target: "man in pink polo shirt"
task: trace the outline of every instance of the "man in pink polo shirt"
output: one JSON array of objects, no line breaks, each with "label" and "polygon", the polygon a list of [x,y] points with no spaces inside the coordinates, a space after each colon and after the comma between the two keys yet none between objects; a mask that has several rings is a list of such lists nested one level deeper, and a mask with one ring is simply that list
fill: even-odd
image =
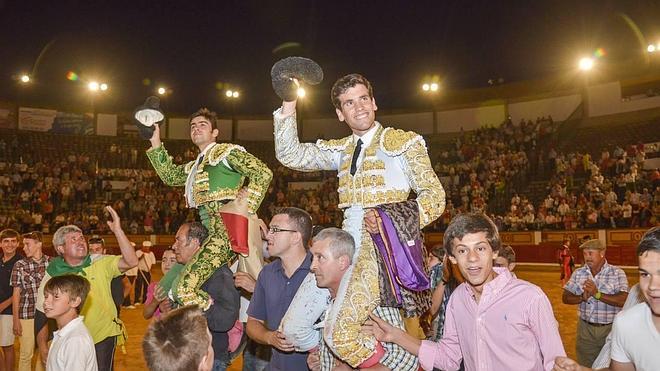
[{"label": "man in pink polo shirt", "polygon": [[448,303],[442,339],[437,343],[415,338],[374,316],[364,325],[364,330],[374,334],[379,341],[394,342],[413,354],[419,356],[420,365],[426,370],[431,370],[435,367],[444,370],[458,370],[462,359],[467,370],[552,370],[556,356],[565,353],[551,305],[547,297],[540,288],[530,283],[513,277],[507,268],[492,267],[501,243],[497,228],[489,218],[482,214],[461,214],[453,219],[444,235],[444,246],[452,263],[457,264],[466,281],[454,291]]}]

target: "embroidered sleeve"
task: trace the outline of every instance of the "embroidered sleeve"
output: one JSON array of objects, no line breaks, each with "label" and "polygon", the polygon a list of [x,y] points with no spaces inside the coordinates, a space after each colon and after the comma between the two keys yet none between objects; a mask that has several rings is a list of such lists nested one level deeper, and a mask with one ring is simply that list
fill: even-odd
[{"label": "embroidered sleeve", "polygon": [[[390,132],[383,144],[382,148],[389,151],[394,155],[401,154],[404,160],[404,167],[410,183],[417,196],[416,200],[419,206],[420,222],[421,228],[431,223],[441,215],[445,208],[445,192],[431,164],[423,138],[415,133],[396,130],[396,132]],[[383,138],[389,133],[384,133]]]},{"label": "embroidered sleeve", "polygon": [[146,154],[156,172],[164,183],[170,186],[184,186],[186,182],[187,176],[183,165],[177,165],[173,163],[172,158],[168,153],[163,144],[160,147],[147,150]]},{"label": "embroidered sleeve", "polygon": [[247,198],[249,213],[255,213],[259,207],[265,196],[273,176],[272,171],[260,160],[237,145],[236,148],[232,149],[225,158],[231,167],[233,169],[249,179],[247,188],[248,194]]},{"label": "embroidered sleeve", "polygon": [[338,166],[338,161],[341,151],[330,148],[326,148],[321,145],[312,143],[300,143],[297,132],[296,114],[281,117],[281,108],[274,112],[274,137],[276,157],[283,165],[295,170],[302,171],[337,170]]}]

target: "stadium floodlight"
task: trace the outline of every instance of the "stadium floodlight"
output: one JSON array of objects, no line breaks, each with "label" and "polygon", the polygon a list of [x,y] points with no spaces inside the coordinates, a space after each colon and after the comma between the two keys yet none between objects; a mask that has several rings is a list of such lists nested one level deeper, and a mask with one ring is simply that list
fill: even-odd
[{"label": "stadium floodlight", "polygon": [[29,83],[31,80],[30,76],[26,74],[24,74],[20,76],[20,81],[25,84]]},{"label": "stadium floodlight", "polygon": [[303,87],[299,87],[297,90],[297,94],[298,98],[304,98],[306,96],[306,92],[304,88]]},{"label": "stadium floodlight", "polygon": [[650,53],[652,53],[656,51],[657,49],[656,50],[656,45],[652,44],[649,44],[647,47],[647,51]]},{"label": "stadium floodlight", "polygon": [[594,61],[593,58],[585,57],[580,59],[578,65],[580,70],[587,71],[591,70],[592,69],[594,65]]},{"label": "stadium floodlight", "polygon": [[239,96],[239,92],[237,91],[233,91],[232,96],[232,98],[238,98]]},{"label": "stadium floodlight", "polygon": [[228,98],[232,98],[233,94],[233,91],[231,90],[227,90],[225,93]]},{"label": "stadium floodlight", "polygon": [[425,82],[422,86],[422,90],[425,91],[429,91],[430,89],[430,84],[426,83]]},{"label": "stadium floodlight", "polygon": [[99,83],[95,81],[92,81],[88,83],[88,89],[91,91],[98,91],[99,89]]},{"label": "stadium floodlight", "polygon": [[101,83],[99,86],[100,90],[102,91],[106,91],[108,89],[108,85],[105,83]]},{"label": "stadium floodlight", "polygon": [[166,88],[162,87],[160,87],[157,89],[157,93],[160,95],[165,95],[167,91]]},{"label": "stadium floodlight", "polygon": [[431,83],[430,86],[430,90],[434,92],[439,90],[439,84],[437,83]]}]

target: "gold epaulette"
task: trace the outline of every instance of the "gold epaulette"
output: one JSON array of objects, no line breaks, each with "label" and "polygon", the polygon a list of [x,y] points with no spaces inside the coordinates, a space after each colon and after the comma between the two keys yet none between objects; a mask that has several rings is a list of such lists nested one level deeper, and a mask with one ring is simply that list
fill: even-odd
[{"label": "gold epaulette", "polygon": [[233,149],[237,149],[237,150],[245,152],[246,150],[241,146],[235,144],[227,143],[218,143],[212,148],[210,150],[206,156],[205,156],[208,161],[208,165],[215,166],[220,162],[226,158]]},{"label": "gold epaulette", "polygon": [[415,142],[421,142],[425,147],[425,142],[421,135],[411,131],[406,131],[389,127],[383,130],[380,140],[380,147],[388,156],[397,156],[401,154],[411,147]]},{"label": "gold epaulette", "polygon": [[320,139],[316,142],[317,147],[324,150],[337,151],[342,151],[346,149],[348,145],[352,143],[352,136],[347,136],[347,137],[339,139],[324,140]]}]

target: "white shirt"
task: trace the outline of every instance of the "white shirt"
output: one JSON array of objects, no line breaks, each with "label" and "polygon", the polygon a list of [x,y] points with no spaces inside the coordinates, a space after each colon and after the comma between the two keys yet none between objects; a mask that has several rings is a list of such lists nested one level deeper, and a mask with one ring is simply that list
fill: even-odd
[{"label": "white shirt", "polygon": [[46,368],[47,371],[97,371],[98,369],[93,340],[87,329],[83,323],[83,317],[79,316],[71,321],[62,328],[54,332],[54,337],[49,349]]},{"label": "white shirt", "polygon": [[647,303],[644,302],[636,305],[629,309],[621,312],[616,317],[612,329],[612,336],[611,359],[623,363],[633,363],[637,371],[647,371],[657,370],[660,365],[660,335],[653,322],[651,311]]},{"label": "white shirt", "polygon": [[191,168],[190,172],[188,175],[185,186],[185,197],[187,204],[190,208],[198,208],[193,198],[193,187],[195,176],[197,172],[199,159],[203,156],[205,156],[208,151],[215,146],[216,142],[211,143],[204,148],[197,157],[194,164]]},{"label": "white shirt", "polygon": [[137,250],[136,254],[139,260],[138,261],[138,269],[145,272],[150,272],[152,266],[156,263],[156,259],[154,253],[151,251],[147,253],[145,253],[141,250]]},{"label": "white shirt", "polygon": [[367,131],[366,133],[361,136],[354,134],[352,135],[353,139],[353,143],[357,143],[358,140],[362,140],[362,144],[356,165],[359,166],[362,162],[364,151],[364,149],[368,147],[371,143],[380,125],[378,122],[375,122],[372,128]]}]

